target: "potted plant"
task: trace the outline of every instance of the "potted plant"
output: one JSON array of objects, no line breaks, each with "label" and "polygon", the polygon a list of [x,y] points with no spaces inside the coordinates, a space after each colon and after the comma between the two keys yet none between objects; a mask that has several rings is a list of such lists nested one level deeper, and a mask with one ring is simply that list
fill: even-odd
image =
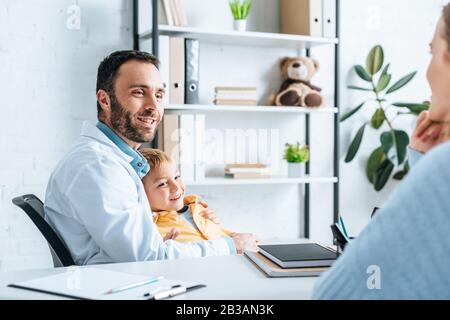
[{"label": "potted plant", "polygon": [[230,0],[229,3],[230,7],[234,20],[234,29],[240,31],[245,31],[246,29],[246,24],[247,20],[246,20],[251,8],[251,0]]},{"label": "potted plant", "polygon": [[297,141],[297,144],[292,144],[286,143],[285,148],[284,154],[284,158],[288,163],[288,177],[292,178],[299,177],[303,176],[305,163],[309,160],[309,149],[307,145],[301,145]]},{"label": "potted plant", "polygon": [[384,65],[384,49],[378,44],[370,50],[366,60],[366,66],[356,65],[353,71],[365,82],[365,86],[348,85],[349,89],[367,92],[369,96],[361,104],[342,115],[341,122],[346,120],[365,107],[373,109],[373,114],[370,120],[365,121],[356,134],[349,147],[345,159],[346,163],[351,162],[355,157],[362,142],[366,126],[370,126],[376,130],[381,129],[385,132],[380,133],[380,145],[369,155],[366,165],[366,172],[368,180],[373,184],[375,190],[380,191],[388,181],[395,169],[400,170],[393,175],[394,179],[401,180],[408,172],[409,168],[407,158],[407,147],[409,143],[409,136],[406,132],[395,127],[394,121],[401,115],[411,115],[416,116],[421,112],[429,108],[429,102],[418,103],[412,102],[391,102],[387,100],[391,94],[407,85],[415,76],[417,72],[411,72],[391,85],[392,76],[389,70],[390,64]]}]

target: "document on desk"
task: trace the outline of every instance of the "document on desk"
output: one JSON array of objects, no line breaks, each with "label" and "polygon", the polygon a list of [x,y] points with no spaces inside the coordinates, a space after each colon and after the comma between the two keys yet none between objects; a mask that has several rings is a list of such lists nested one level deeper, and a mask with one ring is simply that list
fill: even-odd
[{"label": "document on desk", "polygon": [[[67,271],[58,274],[22,282],[10,284],[9,287],[29,290],[71,298],[79,299],[98,300],[146,300],[161,297],[170,297],[165,292],[181,293],[206,286],[199,283],[188,281],[173,280],[167,279],[160,275],[138,275],[107,270],[98,268],[86,267],[67,268]],[[113,291],[119,287],[118,293]],[[186,288],[186,290],[179,290],[179,288]]]}]

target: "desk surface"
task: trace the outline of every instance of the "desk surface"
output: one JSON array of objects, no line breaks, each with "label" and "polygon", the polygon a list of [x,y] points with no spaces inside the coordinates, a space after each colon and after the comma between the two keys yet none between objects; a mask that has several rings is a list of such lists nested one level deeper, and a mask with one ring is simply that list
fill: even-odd
[{"label": "desk surface", "polygon": [[[270,300],[309,299],[317,277],[273,278],[267,278],[247,257],[240,255],[227,256],[144,262],[109,264],[90,266],[92,267],[143,275],[163,275],[167,278],[200,282],[207,285],[207,287],[189,292],[185,294],[172,298],[185,300],[192,299],[207,300],[211,299],[218,300],[239,300],[243,299]],[[0,273],[0,299],[61,299],[61,297],[19,289],[6,287],[10,283],[29,280],[58,273],[65,272],[66,268],[31,270]]]}]

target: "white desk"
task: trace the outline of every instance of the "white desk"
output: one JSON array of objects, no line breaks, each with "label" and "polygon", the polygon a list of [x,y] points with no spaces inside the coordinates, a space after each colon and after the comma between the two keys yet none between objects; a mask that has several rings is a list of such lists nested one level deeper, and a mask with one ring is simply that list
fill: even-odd
[{"label": "white desk", "polygon": [[[272,300],[309,299],[317,277],[299,278],[267,278],[247,257],[240,255],[228,256],[145,262],[96,265],[95,267],[135,274],[163,275],[167,278],[194,281],[206,284],[206,288],[191,291],[187,293],[173,298],[182,300],[195,299],[208,300],[212,299],[235,300],[247,299],[264,300]],[[58,268],[0,273],[0,299],[60,299],[62,297],[7,287],[10,283],[28,280],[58,273],[65,272],[66,268]]]}]

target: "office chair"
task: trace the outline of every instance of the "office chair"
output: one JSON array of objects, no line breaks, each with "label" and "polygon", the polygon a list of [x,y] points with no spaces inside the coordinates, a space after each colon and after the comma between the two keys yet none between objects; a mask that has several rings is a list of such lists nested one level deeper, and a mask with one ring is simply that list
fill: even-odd
[{"label": "office chair", "polygon": [[12,200],[13,204],[21,208],[33,222],[47,241],[50,249],[53,261],[54,267],[65,267],[75,265],[75,263],[72,258],[68,249],[50,225],[45,221],[44,217],[45,215],[42,201],[37,196],[30,194],[16,197]]}]

